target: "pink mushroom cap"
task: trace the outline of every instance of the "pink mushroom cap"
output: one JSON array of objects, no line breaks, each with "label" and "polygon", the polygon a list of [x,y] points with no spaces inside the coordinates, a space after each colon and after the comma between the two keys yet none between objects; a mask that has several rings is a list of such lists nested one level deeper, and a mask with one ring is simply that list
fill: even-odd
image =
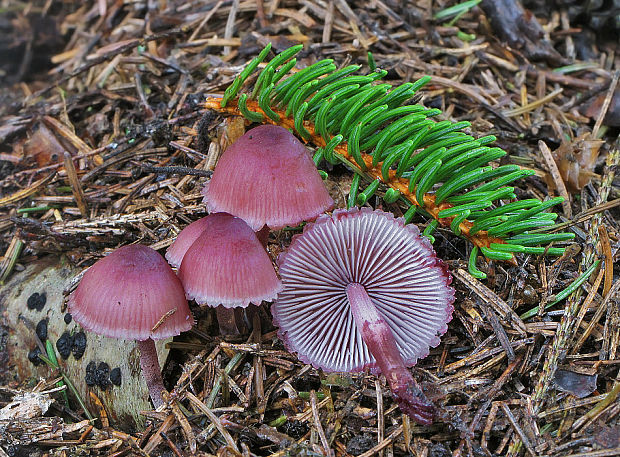
[{"label": "pink mushroom cap", "polygon": [[247,306],[251,303],[260,305],[263,300],[268,301],[274,300],[282,286],[276,274],[270,258],[254,232],[241,218],[225,213],[215,213],[204,218],[204,230],[191,245],[183,257],[178,273],[188,299],[194,299],[197,303],[215,307],[221,305],[227,308]]},{"label": "pink mushroom cap", "polygon": [[271,308],[275,324],[279,327],[279,335],[290,351],[297,352],[300,360],[331,372],[363,371],[367,367],[377,371],[376,360],[365,343],[352,315],[347,294],[347,286],[351,284],[362,285],[376,308],[391,330],[404,363],[409,367],[428,354],[429,348],[439,345],[439,336],[445,332],[453,312],[454,290],[450,285],[451,277],[445,265],[436,255],[429,241],[421,235],[415,225],[405,225],[403,218],[396,219],[391,213],[354,208],[350,210],[335,210],[332,216],[321,216],[312,224],[306,225],[302,234],[295,236],[287,252],[277,260],[284,288]]},{"label": "pink mushroom cap", "polygon": [[162,339],[177,335],[190,329],[195,324],[181,283],[163,257],[151,248],[140,245],[128,245],[120,248],[98,261],[85,272],[77,288],[69,297],[68,308],[74,319],[86,330],[109,337],[135,340]]},{"label": "pink mushroom cap", "polygon": [[334,204],[306,148],[296,137],[283,127],[268,125],[263,125],[250,130],[231,145],[223,154],[218,163],[211,179],[205,186],[202,192],[205,197],[205,202],[210,212],[224,211],[244,219],[256,232],[266,225],[272,229],[279,229],[285,226],[294,226],[304,221],[312,220],[325,211],[332,209]]},{"label": "pink mushroom cap", "polygon": [[204,217],[191,223],[180,232],[175,240],[166,251],[165,257],[169,264],[176,268],[179,267],[185,254],[190,247],[199,236],[203,232],[209,227],[211,219]]}]

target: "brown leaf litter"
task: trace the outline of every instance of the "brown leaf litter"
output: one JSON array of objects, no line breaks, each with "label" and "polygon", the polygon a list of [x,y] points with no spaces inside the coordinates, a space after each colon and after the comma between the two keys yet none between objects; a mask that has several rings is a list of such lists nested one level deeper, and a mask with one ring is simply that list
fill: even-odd
[{"label": "brown leaf litter", "polygon": [[[45,380],[16,378],[2,345],[18,343],[7,326],[0,327],[1,390],[0,455],[197,455],[476,456],[481,455],[618,456],[620,314],[618,310],[618,260],[620,249],[620,193],[616,174],[620,156],[615,120],[619,63],[618,43],[604,39],[612,29],[588,35],[594,18],[572,13],[578,2],[566,1],[512,17],[489,7],[489,2],[437,19],[432,16],[457,2],[309,0],[123,2],[102,0],[81,2],[13,2],[0,13],[0,54],[12,57],[0,63],[0,281],[53,255],[82,269],[121,244],[141,243],[163,251],[183,228],[206,213],[200,192],[222,151],[249,126],[238,117],[222,117],[202,108],[208,94],[221,94],[248,61],[270,41],[277,52],[297,42],[306,45],[296,64],[301,68],[323,58],[366,66],[368,50],[393,85],[431,74],[433,80],[418,94],[423,105],[440,108],[445,119],[471,121],[474,136],[493,134],[509,155],[502,160],[535,170],[537,174],[517,183],[518,198],[545,198],[556,193],[568,197],[558,221],[577,236],[563,257],[519,256],[517,265],[486,262],[487,281],[481,282],[467,273],[470,244],[439,228],[434,247],[451,268],[457,293],[454,317],[440,344],[411,370],[445,417],[428,428],[415,425],[400,413],[382,379],[369,373],[328,375],[300,362],[279,342],[266,306],[246,315],[255,330],[222,339],[212,311],[194,308],[198,324],[193,330],[169,343],[170,355],[164,373],[170,393],[165,409],[144,412],[145,428],[131,431],[107,405],[106,391],[96,386],[77,392],[91,404],[96,420],[91,422],[71,389],[56,386],[72,359],[59,360],[60,369],[47,369]],[[328,170],[327,187],[341,207],[351,184],[351,173],[339,166]],[[598,258],[602,262],[583,285],[557,304],[547,306]],[[286,249],[295,230],[272,232],[268,249],[273,258]],[[403,207],[372,198],[368,204],[402,214]],[[429,222],[420,216],[413,221],[422,228]],[[497,24],[505,24],[506,37],[497,33]],[[595,8],[599,18],[613,13]]]}]

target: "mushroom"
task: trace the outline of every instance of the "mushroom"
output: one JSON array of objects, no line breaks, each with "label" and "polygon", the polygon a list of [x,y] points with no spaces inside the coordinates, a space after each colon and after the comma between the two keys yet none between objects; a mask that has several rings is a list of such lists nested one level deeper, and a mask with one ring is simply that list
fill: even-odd
[{"label": "mushroom", "polygon": [[[269,256],[254,232],[241,218],[225,213],[214,213],[191,224],[181,232],[169,249],[168,259],[181,259],[178,275],[184,287],[188,299],[194,299],[197,303],[214,307],[220,305],[225,309],[231,309],[235,307],[246,307],[251,303],[260,305],[263,300],[270,301],[275,299],[282,286],[276,274]],[[218,308],[218,319],[234,318],[233,313],[222,313],[222,308]]]},{"label": "mushroom", "polygon": [[213,223],[213,219],[209,219],[208,217],[204,217],[191,223],[180,232],[174,242],[169,247],[166,252],[165,257],[168,262],[172,267],[177,268],[180,266],[184,255],[192,244],[200,235],[203,232]]},{"label": "mushroom", "polygon": [[[224,211],[244,219],[256,232],[267,226],[272,229],[280,229],[286,226],[295,226],[303,221],[314,220],[317,216],[333,207],[334,203],[327,191],[310,155],[302,143],[285,128],[271,125],[262,125],[248,131],[224,151],[211,178],[202,191],[209,212]],[[259,236],[263,237],[268,232],[263,231]]]},{"label": "mushroom", "polygon": [[[204,187],[202,191],[209,212],[224,211],[239,217],[246,221],[255,232],[262,245],[266,248],[270,229],[280,229],[286,226],[295,226],[304,221],[313,220],[322,213],[333,208],[334,202],[328,193],[309,153],[302,143],[288,130],[280,126],[262,125],[247,132],[226,149],[219,160],[211,179]],[[218,320],[235,321],[231,310],[218,308]]]},{"label": "mushroom", "polygon": [[391,213],[354,208],[350,210],[335,210],[332,216],[321,216],[294,238],[287,252],[277,260],[284,288],[271,308],[274,322],[279,328],[279,335],[290,351],[297,352],[301,361],[330,372],[362,371],[368,368],[384,374],[402,411],[421,424],[431,424],[435,408],[425,396],[406,367],[413,365],[428,354],[429,348],[439,345],[439,336],[445,332],[453,310],[454,290],[450,287],[451,277],[442,261],[437,258],[429,242],[414,225],[405,225],[403,218],[395,219]]},{"label": "mushroom", "polygon": [[112,338],[129,339],[136,340],[140,353],[140,365],[153,403],[156,408],[163,404],[162,393],[165,389],[157,356],[154,340],[167,338],[188,330],[193,326],[194,321],[189,308],[181,282],[160,254],[148,247],[140,245],[130,245],[118,249],[98,261],[85,272],[78,286],[68,299],[68,308],[73,318],[86,330]]}]

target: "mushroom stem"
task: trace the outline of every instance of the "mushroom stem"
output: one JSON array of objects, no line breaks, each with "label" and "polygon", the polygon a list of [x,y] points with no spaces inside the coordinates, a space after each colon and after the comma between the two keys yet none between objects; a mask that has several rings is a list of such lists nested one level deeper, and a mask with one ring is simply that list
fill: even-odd
[{"label": "mushroom stem", "polygon": [[216,314],[221,335],[237,335],[240,333],[238,329],[236,316],[235,315],[235,308],[227,308],[221,305],[216,307]]},{"label": "mushroom stem", "polygon": [[267,247],[270,231],[269,227],[265,224],[259,231],[255,232],[257,237],[264,247],[267,248]]},{"label": "mushroom stem", "polygon": [[154,340],[150,338],[142,341],[137,341],[137,345],[140,351],[140,363],[143,376],[146,382],[153,405],[156,409],[160,406],[164,404],[162,393],[165,389],[161,372]]},{"label": "mushroom stem", "polygon": [[365,343],[377,362],[378,367],[385,376],[392,391],[402,411],[407,414],[416,422],[423,425],[431,425],[435,406],[427,399],[406,367],[398,349],[393,333],[388,324],[380,314],[363,286],[357,283],[348,284],[346,291],[353,317]]}]

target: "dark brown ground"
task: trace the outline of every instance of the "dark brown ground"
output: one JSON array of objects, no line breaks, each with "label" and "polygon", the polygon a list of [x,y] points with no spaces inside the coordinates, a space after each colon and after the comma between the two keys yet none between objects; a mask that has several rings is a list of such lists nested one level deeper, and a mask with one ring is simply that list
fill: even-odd
[{"label": "dark brown ground", "polygon": [[[518,182],[519,198],[570,195],[570,203],[557,209],[568,230],[576,232],[575,243],[563,258],[521,257],[517,267],[499,263],[483,265],[490,277],[482,283],[465,274],[470,245],[447,231],[437,232],[437,254],[450,264],[457,293],[454,318],[441,344],[412,370],[448,419],[423,428],[410,423],[395,406],[383,379],[370,375],[326,375],[298,362],[277,339],[265,309],[253,335],[221,339],[211,311],[196,309],[197,329],[175,341],[164,375],[174,395],[166,411],[149,413],[147,431],[127,436],[99,419],[92,428],[75,424],[86,417],[74,398],[62,416],[38,417],[40,428],[30,445],[17,424],[0,421],[0,444],[6,454],[103,455],[327,455],[327,446],[337,455],[489,456],[493,455],[620,456],[619,354],[620,328],[618,285],[620,190],[614,176],[619,159],[620,89],[619,11],[612,1],[529,2],[535,16],[508,1],[483,1],[460,16],[433,17],[455,3],[440,1],[236,1],[60,2],[0,2],[0,251],[1,280],[47,255],[64,256],[72,263],[85,267],[118,245],[138,242],[163,250],[181,228],[205,214],[199,191],[222,149],[245,129],[244,122],[201,110],[206,93],[222,93],[242,68],[269,41],[277,51],[303,42],[301,66],[329,56],[339,64],[365,63],[370,50],[378,66],[389,70],[387,81],[396,84],[430,74],[434,80],[421,91],[422,104],[442,109],[446,119],[471,121],[474,135],[493,134],[509,155],[506,161],[536,170],[536,176]],[[604,260],[583,287],[547,311],[522,320],[502,319],[508,306],[520,315],[561,292],[598,257]],[[327,185],[341,207],[352,175],[339,166],[331,170]],[[84,196],[72,190],[62,161],[66,150],[73,157]],[[289,244],[292,232],[272,232],[268,249],[274,257]],[[23,381],[0,389],[5,405],[19,389],[31,390]],[[200,171],[194,176],[151,167],[185,166]],[[58,373],[50,370],[47,388],[53,386]],[[560,175],[550,173],[549,163],[557,163]],[[2,372],[8,385],[10,365]]]}]

